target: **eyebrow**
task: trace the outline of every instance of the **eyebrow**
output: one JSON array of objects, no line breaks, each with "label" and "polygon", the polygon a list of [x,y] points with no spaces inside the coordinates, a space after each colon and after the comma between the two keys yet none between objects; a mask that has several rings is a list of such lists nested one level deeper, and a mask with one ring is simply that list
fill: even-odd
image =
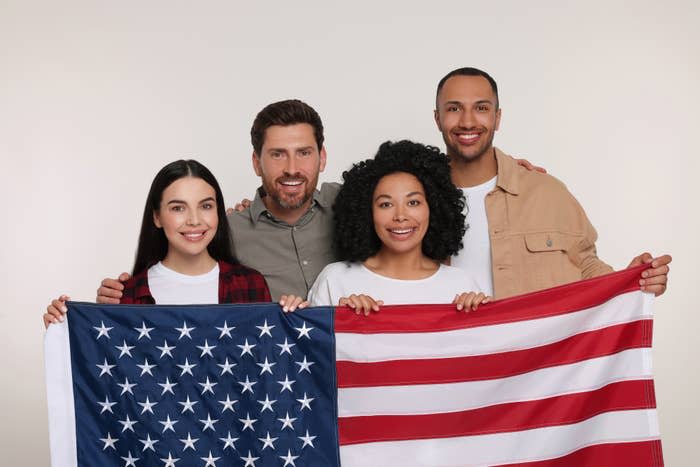
[{"label": "eyebrow", "polygon": [[[416,191],[408,193],[404,196],[408,197],[415,196],[417,195],[425,197],[424,193],[423,193],[419,191]],[[377,195],[374,199],[375,201],[381,199],[379,198],[393,199],[390,195],[386,194],[379,194],[381,195]]]},{"label": "eyebrow", "polygon": [[[187,202],[183,200],[175,199],[173,200],[168,201],[167,205],[174,204],[187,204]],[[207,197],[199,201],[198,204],[200,204],[209,201],[214,201],[215,203],[215,198],[211,197]]]}]

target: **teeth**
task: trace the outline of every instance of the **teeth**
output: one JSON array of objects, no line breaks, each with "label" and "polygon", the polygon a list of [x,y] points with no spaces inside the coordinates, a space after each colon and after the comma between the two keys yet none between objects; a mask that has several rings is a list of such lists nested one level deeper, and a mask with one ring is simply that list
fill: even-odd
[{"label": "teeth", "polygon": [[414,230],[411,228],[407,229],[391,229],[391,232],[397,234],[406,234],[411,232]]},{"label": "teeth", "polygon": [[204,235],[203,231],[202,233],[185,233],[184,236],[188,238],[198,238],[203,236]]},{"label": "teeth", "polygon": [[297,186],[302,184],[304,182],[300,180],[296,181],[285,181],[280,183],[287,186]]}]

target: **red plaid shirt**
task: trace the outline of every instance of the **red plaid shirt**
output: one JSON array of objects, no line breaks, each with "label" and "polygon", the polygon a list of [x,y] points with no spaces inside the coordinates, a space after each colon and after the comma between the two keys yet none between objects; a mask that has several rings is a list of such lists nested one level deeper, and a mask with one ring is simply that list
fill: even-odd
[{"label": "red plaid shirt", "polygon": [[[257,271],[239,264],[231,264],[220,260],[219,265],[219,303],[240,303],[271,302],[271,297],[264,277]],[[124,283],[123,295],[120,301],[121,304],[155,304],[155,300],[151,294],[148,284],[148,269],[144,269]]]}]

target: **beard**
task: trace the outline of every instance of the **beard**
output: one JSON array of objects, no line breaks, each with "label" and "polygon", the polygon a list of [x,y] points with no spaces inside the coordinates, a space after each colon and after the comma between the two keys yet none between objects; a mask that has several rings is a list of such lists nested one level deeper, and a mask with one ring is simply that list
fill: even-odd
[{"label": "beard", "polygon": [[[286,175],[278,178],[272,182],[263,180],[263,188],[272,201],[280,207],[286,210],[293,210],[301,207],[310,200],[316,187],[317,182],[317,178],[310,183],[306,177],[300,174]],[[278,184],[291,180],[302,181],[302,185],[305,185],[305,190],[293,196],[288,195],[278,188]]]},{"label": "beard", "polygon": [[462,161],[467,163],[476,161],[489,152],[493,146],[494,133],[483,132],[482,135],[486,135],[486,139],[481,141],[478,145],[466,147],[457,143],[452,141],[449,134],[443,134],[443,139],[446,146],[447,155],[452,159],[459,159]]}]

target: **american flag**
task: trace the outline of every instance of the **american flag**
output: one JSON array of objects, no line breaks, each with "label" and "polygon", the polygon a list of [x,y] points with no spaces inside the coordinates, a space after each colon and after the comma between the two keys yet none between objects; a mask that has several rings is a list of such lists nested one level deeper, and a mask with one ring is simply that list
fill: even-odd
[{"label": "american flag", "polygon": [[347,467],[503,465],[537,467],[572,466],[662,466],[663,461],[651,369],[652,297],[638,290],[640,267],[581,282],[495,302],[470,313],[458,313],[449,305],[386,306],[377,314],[364,318],[346,309],[316,308],[283,315],[277,305],[142,306],[106,306],[70,303],[67,325],[52,325],[47,333],[46,354],[52,461],[53,466],[337,466]]},{"label": "american flag", "polygon": [[53,466],[61,466],[285,466],[338,466],[334,356],[332,337],[332,309],[322,308],[284,315],[277,304],[188,306],[100,305],[69,302],[68,326],[50,326],[46,349]]}]

